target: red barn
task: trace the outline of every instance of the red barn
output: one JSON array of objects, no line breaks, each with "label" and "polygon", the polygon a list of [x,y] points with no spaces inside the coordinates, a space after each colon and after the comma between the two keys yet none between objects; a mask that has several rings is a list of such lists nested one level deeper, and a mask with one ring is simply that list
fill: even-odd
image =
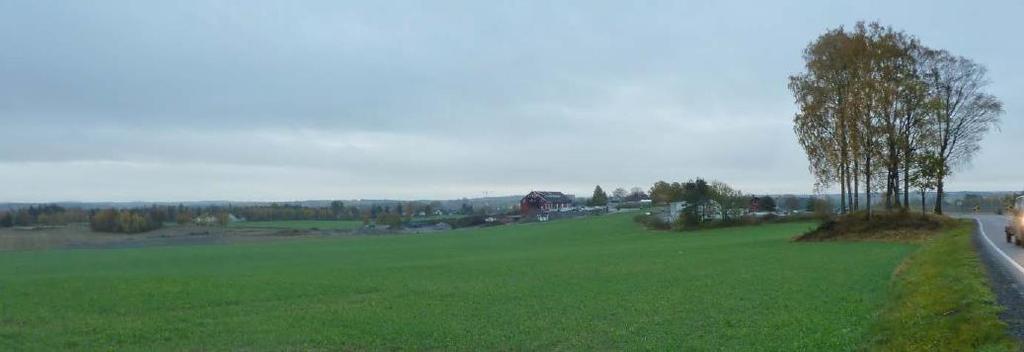
[{"label": "red barn", "polygon": [[567,195],[561,192],[533,191],[522,198],[520,205],[522,213],[527,214],[532,213],[545,212],[572,207],[574,199],[573,195]]}]

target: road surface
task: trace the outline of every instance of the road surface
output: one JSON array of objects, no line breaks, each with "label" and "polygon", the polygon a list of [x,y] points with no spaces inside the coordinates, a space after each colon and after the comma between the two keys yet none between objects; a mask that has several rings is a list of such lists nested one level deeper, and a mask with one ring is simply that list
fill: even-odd
[{"label": "road surface", "polygon": [[1015,269],[1024,280],[1024,247],[1019,247],[1006,242],[1004,228],[1008,221],[1008,217],[1004,215],[986,214],[973,214],[971,215],[964,215],[976,219],[980,224],[980,236],[981,234],[984,249],[1006,261],[1009,269]]}]

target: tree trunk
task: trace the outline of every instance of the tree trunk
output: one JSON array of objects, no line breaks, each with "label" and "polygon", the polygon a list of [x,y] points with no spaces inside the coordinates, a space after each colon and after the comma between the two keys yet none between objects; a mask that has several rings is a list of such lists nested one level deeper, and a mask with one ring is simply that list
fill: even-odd
[{"label": "tree trunk", "polygon": [[939,177],[937,182],[936,193],[936,203],[934,209],[936,214],[941,215],[943,214],[942,205],[943,198],[944,194],[944,182],[942,177]]},{"label": "tree trunk", "polygon": [[909,152],[905,157],[906,159],[903,165],[904,172],[903,183],[904,184],[903,191],[903,201],[904,205],[909,212],[913,206],[909,202],[909,181],[910,177],[909,172]]},{"label": "tree trunk", "polygon": [[851,184],[850,185],[851,179],[850,175],[855,175],[850,171],[849,161],[846,162],[845,168],[846,180],[845,178],[847,194],[846,205],[847,212],[851,212],[854,210],[853,205],[853,200]]},{"label": "tree trunk", "polygon": [[853,210],[858,212],[859,208],[859,172],[860,174],[859,165],[859,160],[854,160],[853,185]]},{"label": "tree trunk", "polygon": [[920,191],[921,195],[921,205],[922,215],[926,215],[927,214],[926,205],[926,189],[922,188],[921,189]]},{"label": "tree trunk", "polygon": [[846,214],[846,202],[847,196],[846,179],[847,177],[845,173],[845,167],[841,165],[840,168],[840,184],[841,188],[840,197],[841,197],[840,202],[840,214]]},{"label": "tree trunk", "polygon": [[865,185],[866,205],[865,205],[867,220],[871,220],[871,181],[871,157],[869,153],[865,158]]},{"label": "tree trunk", "polygon": [[900,198],[900,170],[897,164],[894,169],[893,178],[893,192],[894,204],[896,208],[902,209],[904,205]]},{"label": "tree trunk", "polygon": [[887,165],[886,178],[886,182],[885,197],[884,201],[885,209],[890,210],[893,208],[892,196],[893,190],[893,178],[891,166],[891,162],[890,165]]},{"label": "tree trunk", "polygon": [[893,206],[891,197],[893,188],[892,165],[892,146],[891,141],[887,141],[886,146],[886,156],[880,161],[884,161],[885,173],[885,181],[884,198],[883,202],[885,210],[891,210]]}]

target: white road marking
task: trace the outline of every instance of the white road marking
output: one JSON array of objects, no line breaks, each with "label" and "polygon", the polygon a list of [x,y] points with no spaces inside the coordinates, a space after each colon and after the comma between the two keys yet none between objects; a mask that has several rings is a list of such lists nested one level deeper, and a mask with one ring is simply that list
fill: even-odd
[{"label": "white road marking", "polygon": [[984,227],[982,223],[979,218],[974,218],[978,224],[978,228],[983,239],[1000,255],[1005,259],[1022,274],[1024,274],[1024,266],[1022,266],[1005,253],[1005,252],[996,246],[989,238],[985,232]]}]

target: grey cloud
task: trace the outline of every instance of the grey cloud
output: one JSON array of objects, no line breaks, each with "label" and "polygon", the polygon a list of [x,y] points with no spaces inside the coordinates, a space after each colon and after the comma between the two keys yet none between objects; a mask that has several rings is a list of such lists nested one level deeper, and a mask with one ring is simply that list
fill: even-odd
[{"label": "grey cloud", "polygon": [[[753,192],[809,192],[811,180],[789,124],[793,111],[785,77],[799,70],[802,47],[826,28],[874,18],[921,36],[927,43],[952,50],[989,65],[1008,112],[1004,132],[987,139],[984,153],[952,183],[963,186],[1015,188],[993,172],[999,153],[1024,126],[1013,119],[1023,98],[1014,60],[1024,52],[1011,27],[1024,5],[1010,1],[937,7],[923,1],[890,6],[882,17],[881,2],[659,2],[640,4],[609,2],[357,2],[195,1],[173,2],[94,1],[88,2],[10,1],[0,3],[0,180],[0,201],[168,199],[282,199],[338,197],[457,197],[483,191],[516,193],[537,187],[584,193],[596,183],[613,186],[646,185],[657,179],[720,178]],[[982,7],[994,10],[987,20],[951,21]],[[115,193],[93,187],[122,177]]]}]

